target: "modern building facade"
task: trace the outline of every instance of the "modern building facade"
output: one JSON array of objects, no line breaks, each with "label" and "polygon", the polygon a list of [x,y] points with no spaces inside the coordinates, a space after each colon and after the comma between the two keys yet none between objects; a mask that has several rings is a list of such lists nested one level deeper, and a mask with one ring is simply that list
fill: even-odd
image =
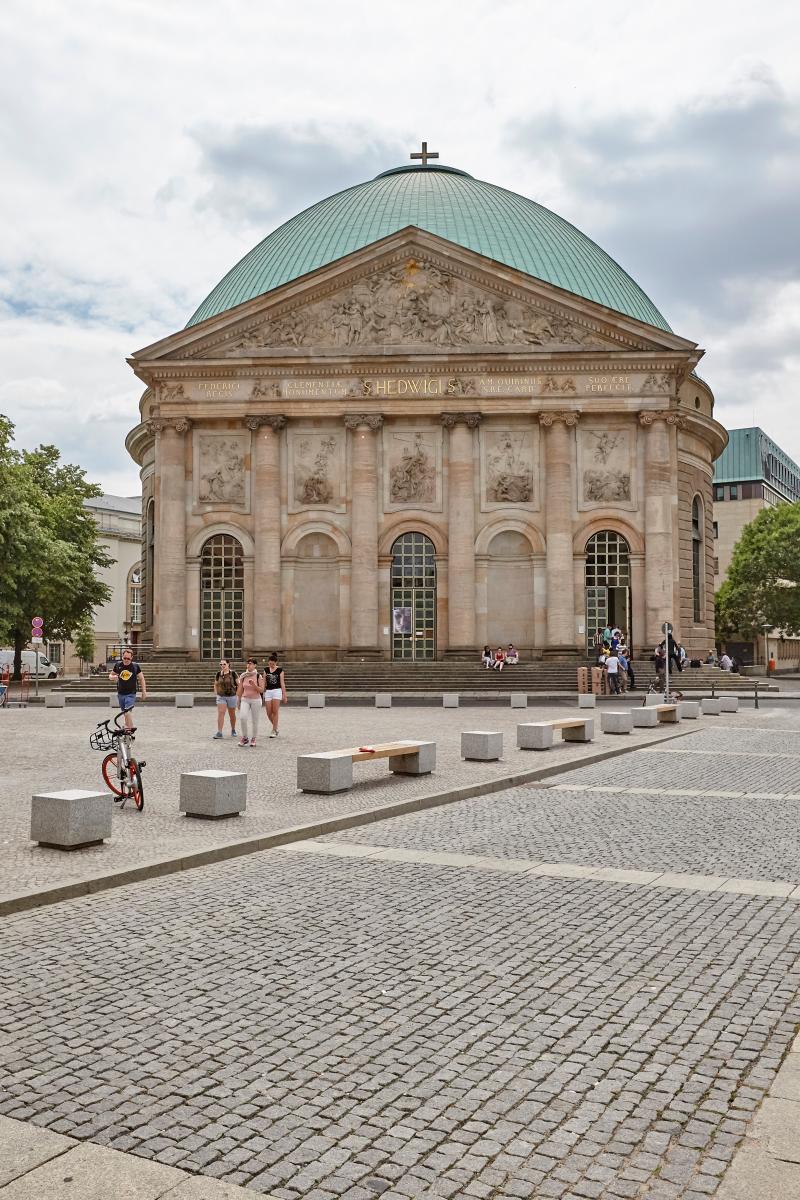
[{"label": "modern building facade", "polygon": [[[764,508],[800,501],[800,468],[759,426],[729,430],[729,443],[715,463],[713,513],[715,548],[715,592],[726,577],[734,548],[744,529]],[[731,642],[729,648],[744,664],[763,664],[767,653],[774,655],[778,669],[790,670],[800,668],[800,639],[785,636],[773,630],[754,642]]]},{"label": "modern building facade", "polygon": [[318,203],[273,232],[238,263],[204,301],[184,329],[134,354],[128,361],[146,387],[127,447],[141,469],[143,493],[143,636],[162,652],[204,658],[277,648],[299,660],[378,657],[409,661],[474,654],[482,645],[514,642],[529,656],[585,656],[598,626],[619,623],[642,650],[661,638],[661,622],[671,619],[690,652],[713,645],[712,465],[727,437],[713,417],[713,395],[693,371],[703,353],[692,340],[676,335],[644,292],[603,250],[558,216],[527,199],[451,168],[424,162],[385,173]]}]

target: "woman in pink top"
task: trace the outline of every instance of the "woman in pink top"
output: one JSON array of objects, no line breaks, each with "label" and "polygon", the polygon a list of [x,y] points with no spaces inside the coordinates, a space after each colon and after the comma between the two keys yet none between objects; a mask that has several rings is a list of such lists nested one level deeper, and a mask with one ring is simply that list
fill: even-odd
[{"label": "woman in pink top", "polygon": [[237,707],[240,713],[240,727],[242,735],[239,745],[255,748],[258,729],[259,715],[262,703],[262,694],[264,690],[264,677],[258,672],[255,659],[247,659],[246,669],[239,677],[237,692],[238,702]]}]

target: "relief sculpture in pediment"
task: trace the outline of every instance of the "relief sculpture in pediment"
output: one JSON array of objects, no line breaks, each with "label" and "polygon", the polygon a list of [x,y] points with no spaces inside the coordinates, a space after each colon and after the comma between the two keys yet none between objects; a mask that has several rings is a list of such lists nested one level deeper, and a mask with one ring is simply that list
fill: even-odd
[{"label": "relief sculpture in pediment", "polygon": [[431,263],[412,261],[361,279],[338,294],[279,315],[259,327],[242,334],[232,347],[241,350],[277,347],[347,348],[356,346],[417,345],[449,347],[464,345],[495,346],[512,345],[579,349],[607,348],[612,342],[564,317],[546,313],[520,300],[497,298]]}]

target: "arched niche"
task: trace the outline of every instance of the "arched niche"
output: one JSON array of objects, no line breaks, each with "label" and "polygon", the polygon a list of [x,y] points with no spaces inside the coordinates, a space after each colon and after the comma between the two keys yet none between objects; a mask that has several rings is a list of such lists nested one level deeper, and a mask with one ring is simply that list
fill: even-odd
[{"label": "arched niche", "polygon": [[534,643],[534,582],[533,547],[526,533],[516,528],[505,528],[494,533],[486,548],[487,589],[486,593],[487,609],[486,636],[491,647],[505,646],[511,641],[517,646],[531,647]]},{"label": "arched niche", "polygon": [[340,547],[330,531],[322,529],[306,529],[293,546],[294,564],[294,645],[297,650],[326,649],[338,647],[340,634]]}]

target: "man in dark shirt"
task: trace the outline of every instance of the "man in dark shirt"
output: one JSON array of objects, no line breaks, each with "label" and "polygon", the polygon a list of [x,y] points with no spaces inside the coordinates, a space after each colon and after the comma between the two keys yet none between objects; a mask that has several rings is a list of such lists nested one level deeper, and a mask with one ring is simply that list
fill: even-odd
[{"label": "man in dark shirt", "polygon": [[136,702],[138,680],[141,680],[141,699],[145,701],[147,697],[145,677],[140,665],[133,661],[133,651],[126,648],[122,653],[121,659],[114,662],[112,670],[109,674],[109,679],[117,684],[117,695],[119,707],[124,715],[125,728],[129,730],[133,728],[132,711]]}]

